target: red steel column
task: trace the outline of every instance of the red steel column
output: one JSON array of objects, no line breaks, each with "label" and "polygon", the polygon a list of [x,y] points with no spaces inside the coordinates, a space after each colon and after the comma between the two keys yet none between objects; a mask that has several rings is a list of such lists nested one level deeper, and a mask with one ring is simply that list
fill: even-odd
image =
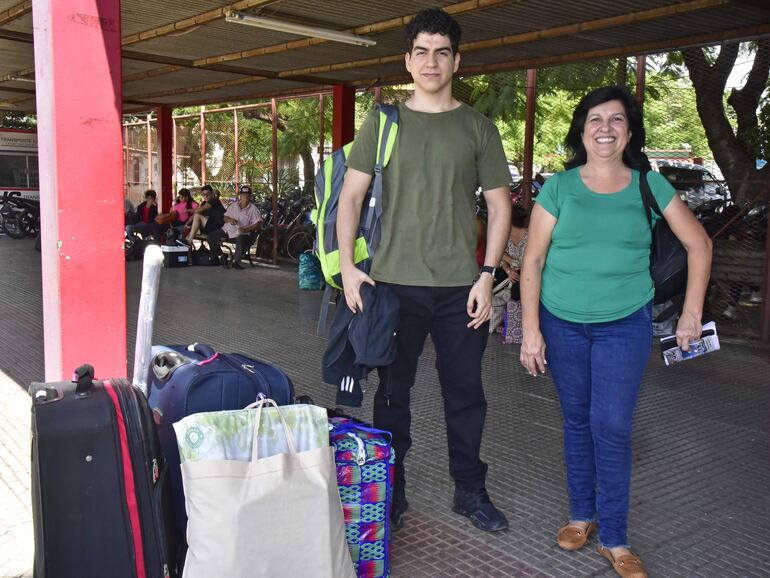
[{"label": "red steel column", "polygon": [[172,108],[165,106],[161,106],[156,109],[157,119],[157,130],[158,150],[160,171],[160,193],[162,200],[162,206],[167,207],[171,207],[172,193],[172,176],[174,172],[173,151],[173,145],[174,137],[172,115]]},{"label": "red steel column", "polygon": [[238,111],[233,109],[234,123],[234,186],[236,193],[239,189],[239,174],[240,170],[239,147],[239,134]]},{"label": "red steel column", "polygon": [[127,376],[125,269],[123,243],[121,47],[120,0],[33,0],[33,18],[42,231],[42,285],[45,347],[45,380],[70,380],[74,368],[86,361],[94,365],[98,378]]},{"label": "red steel column", "polygon": [[153,181],[152,143],[151,124],[151,115],[147,113],[145,122],[146,130],[146,145],[147,165],[147,169],[146,173],[147,181],[146,189],[155,189],[156,185]]},{"label": "red steel column", "polygon": [[206,146],[205,123],[205,105],[202,105],[200,111],[200,152],[201,168],[200,185],[203,186],[206,182],[206,158],[205,154]]},{"label": "red steel column", "polygon": [[345,85],[335,85],[333,88],[333,106],[332,141],[332,149],[336,150],[354,139],[355,94],[355,88]]},{"label": "red steel column", "polygon": [[532,188],[533,168],[534,138],[535,116],[536,99],[537,69],[528,69],[527,73],[526,96],[526,112],[524,144],[523,175],[522,183],[523,199],[523,203],[525,207],[530,208],[531,204]]}]

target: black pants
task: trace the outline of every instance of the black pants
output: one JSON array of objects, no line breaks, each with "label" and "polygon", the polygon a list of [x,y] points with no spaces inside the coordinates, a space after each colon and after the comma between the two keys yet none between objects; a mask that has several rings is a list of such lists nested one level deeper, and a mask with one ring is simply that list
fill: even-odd
[{"label": "black pants", "polygon": [[419,287],[388,284],[399,298],[400,310],[397,358],[393,364],[379,371],[380,383],[374,402],[374,426],[392,433],[396,459],[396,487],[402,489],[405,483],[404,472],[404,459],[412,443],[410,432],[411,421],[410,394],[415,381],[418,360],[423,350],[426,337],[430,334],[436,350],[436,363],[444,405],[448,444],[450,473],[456,484],[469,489],[484,488],[487,466],[479,457],[487,406],[481,379],[481,361],[488,337],[487,323],[475,330],[466,327],[470,319],[465,309],[470,287]]},{"label": "black pants", "polygon": [[226,239],[231,242],[234,242],[236,246],[233,258],[233,263],[239,263],[243,256],[244,251],[248,249],[253,242],[253,234],[241,234],[234,238],[230,237],[220,228],[208,234],[207,238],[210,249],[215,258],[219,259],[221,255],[221,243]]}]

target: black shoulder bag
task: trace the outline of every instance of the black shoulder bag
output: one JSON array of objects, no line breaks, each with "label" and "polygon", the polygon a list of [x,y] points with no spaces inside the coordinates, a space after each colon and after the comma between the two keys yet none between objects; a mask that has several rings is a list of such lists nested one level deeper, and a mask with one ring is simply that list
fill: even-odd
[{"label": "black shoulder bag", "polygon": [[[640,184],[641,194],[646,216],[651,229],[652,239],[650,258],[650,271],[655,290],[654,304],[661,304],[685,292],[687,280],[687,251],[668,225],[650,188],[646,171],[640,173]],[[652,209],[660,217],[654,227],[652,223]]]}]

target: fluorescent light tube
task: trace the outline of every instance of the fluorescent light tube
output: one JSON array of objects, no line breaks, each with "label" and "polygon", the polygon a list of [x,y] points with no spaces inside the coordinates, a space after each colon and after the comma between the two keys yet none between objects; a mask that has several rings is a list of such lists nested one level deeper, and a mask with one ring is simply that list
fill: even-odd
[{"label": "fluorescent light tube", "polygon": [[254,16],[240,12],[231,11],[225,14],[225,20],[228,22],[233,22],[271,30],[279,31],[304,36],[321,38],[332,41],[363,46],[371,46],[376,45],[376,41],[368,38],[344,32],[328,29],[302,25],[284,21],[258,16]]}]

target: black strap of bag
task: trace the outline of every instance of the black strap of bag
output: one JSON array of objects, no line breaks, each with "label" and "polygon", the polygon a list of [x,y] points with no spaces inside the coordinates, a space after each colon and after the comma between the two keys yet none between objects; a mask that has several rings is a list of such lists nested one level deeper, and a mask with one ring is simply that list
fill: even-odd
[{"label": "black strap of bag", "polygon": [[647,178],[648,169],[640,172],[640,186],[645,213],[651,230],[653,229],[651,211],[652,208],[659,217],[663,217],[662,213],[656,200],[650,188]]},{"label": "black strap of bag", "polygon": [[[655,287],[654,304],[661,304],[685,292],[687,278],[687,251],[668,225],[650,188],[647,177],[647,171],[641,171],[640,176],[640,189],[645,212],[651,231],[650,273]],[[652,210],[660,217],[653,227]]]}]

